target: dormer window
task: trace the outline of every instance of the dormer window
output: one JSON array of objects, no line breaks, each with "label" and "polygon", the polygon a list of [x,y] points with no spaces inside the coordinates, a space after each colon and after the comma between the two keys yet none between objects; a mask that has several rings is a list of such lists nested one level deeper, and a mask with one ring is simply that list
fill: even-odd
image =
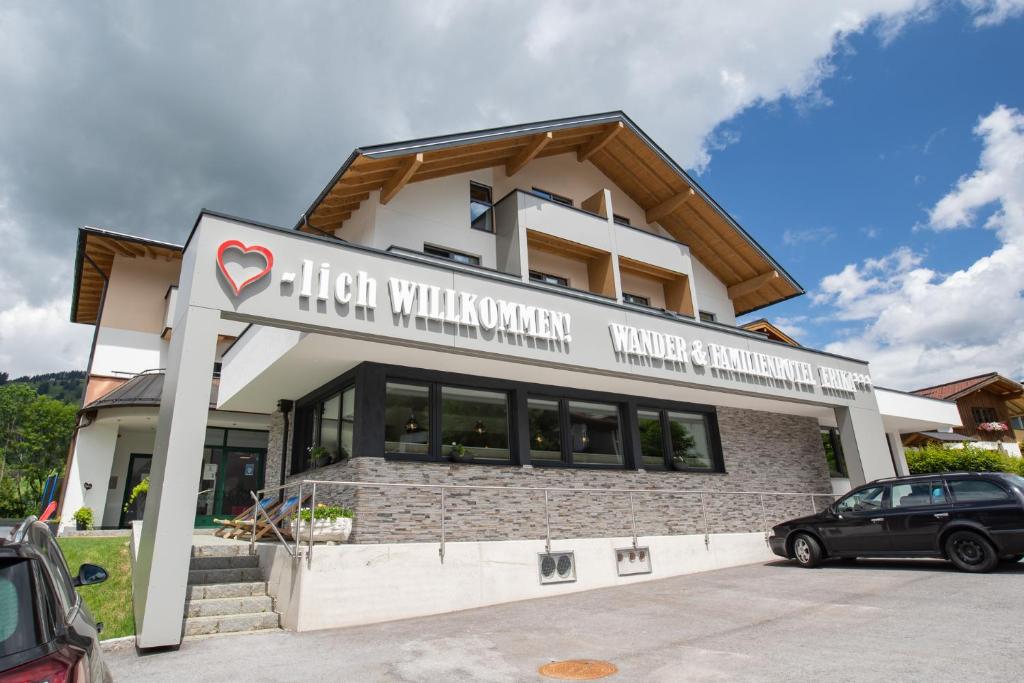
[{"label": "dormer window", "polygon": [[545,199],[571,207],[575,206],[573,200],[567,197],[550,192],[536,187],[532,188],[533,193]]},{"label": "dormer window", "polygon": [[475,182],[470,182],[470,208],[471,228],[490,233],[494,233],[492,191],[491,187]]}]

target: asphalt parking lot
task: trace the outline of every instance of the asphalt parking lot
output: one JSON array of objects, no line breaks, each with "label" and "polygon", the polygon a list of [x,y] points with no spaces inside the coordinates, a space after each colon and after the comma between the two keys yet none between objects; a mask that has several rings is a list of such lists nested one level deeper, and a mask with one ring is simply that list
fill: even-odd
[{"label": "asphalt parking lot", "polygon": [[806,570],[784,562],[748,566],[545,599],[384,624],[318,632],[218,637],[186,641],[179,650],[139,657],[130,646],[106,653],[117,681],[537,681],[537,668],[556,659],[598,659],[612,661],[620,671],[608,681],[829,680],[943,681],[1020,680],[1024,675],[1021,627],[1024,623],[1024,563],[1002,567],[995,574],[966,575],[941,562],[860,561]]}]

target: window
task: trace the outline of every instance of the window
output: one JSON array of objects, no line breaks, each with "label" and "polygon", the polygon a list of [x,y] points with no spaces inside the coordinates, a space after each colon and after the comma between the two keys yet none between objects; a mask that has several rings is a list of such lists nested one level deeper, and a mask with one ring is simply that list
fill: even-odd
[{"label": "window", "polygon": [[424,245],[424,253],[430,255],[450,260],[459,263],[477,266],[480,266],[480,257],[429,245]]},{"label": "window", "polygon": [[[292,472],[296,473],[325,466],[352,456],[351,430],[354,418],[354,387],[350,386],[341,391],[327,396],[297,410],[295,428],[300,439],[298,456],[295,460]],[[229,430],[226,443],[227,447],[266,448],[266,432],[245,432],[238,430]],[[345,402],[348,412],[347,424],[343,428],[342,411]],[[348,433],[348,443],[343,443],[342,430]],[[207,445],[211,445],[208,434]]]},{"label": "window", "polygon": [[623,456],[618,406],[614,404],[606,404],[577,401],[568,401],[572,464],[623,465]]},{"label": "window", "polygon": [[533,193],[544,198],[570,207],[574,206],[573,200],[569,198],[535,187],[533,187]]},{"label": "window", "polygon": [[713,435],[716,431],[709,414],[682,412],[641,407],[637,411],[642,466],[646,469],[714,470],[716,466],[715,451],[712,444],[718,442]]},{"label": "window", "polygon": [[623,302],[631,304],[645,306],[650,306],[650,301],[648,297],[623,292]]},{"label": "window", "polygon": [[947,481],[957,503],[1004,501],[1009,499],[1009,494],[999,486],[989,481],[981,480],[964,479],[956,480],[952,479]]},{"label": "window", "polygon": [[570,286],[567,278],[538,271],[530,270],[529,275],[531,281],[566,287]]},{"label": "window", "polygon": [[490,233],[494,233],[492,191],[490,187],[474,182],[470,182],[470,210],[471,228]]},{"label": "window", "polygon": [[340,392],[318,404],[314,414],[314,444],[326,452],[318,460],[318,464],[327,464],[338,459],[339,449],[339,432],[341,397]]},{"label": "window", "polygon": [[904,508],[933,505],[941,505],[947,503],[944,487],[941,480],[910,483],[897,483],[892,485],[891,494],[891,508]]},{"label": "window", "polygon": [[441,387],[441,447],[442,455],[459,459],[509,462],[511,457],[509,442],[508,397],[505,392],[487,391],[445,386]]},{"label": "window", "polygon": [[527,404],[530,440],[529,450],[531,462],[560,462],[562,458],[562,452],[559,401],[530,397]]},{"label": "window", "polygon": [[831,477],[844,478],[848,476],[843,450],[838,430],[835,428],[821,428],[821,436],[829,471]]},{"label": "window", "polygon": [[614,223],[621,225],[627,226],[631,226],[630,218],[617,214],[613,214],[613,219]]},{"label": "window", "polygon": [[342,392],[341,409],[341,418],[339,444],[339,453],[344,457],[349,457],[353,456],[354,436],[355,390],[354,386],[346,389]]},{"label": "window", "polygon": [[1017,416],[1010,419],[1011,427],[1016,430],[1024,430],[1024,417],[1020,416]]},{"label": "window", "polygon": [[703,322],[716,322],[716,314],[711,312],[701,310],[699,313],[699,319]]},{"label": "window", "polygon": [[406,454],[429,454],[430,420],[430,391],[428,385],[422,385],[388,382],[386,386],[385,409],[385,451],[389,453]]},{"label": "window", "polygon": [[840,514],[859,512],[874,512],[882,509],[884,495],[886,486],[873,486],[855,492],[840,500],[836,507],[836,512]]},{"label": "window", "polygon": [[998,421],[997,411],[993,408],[989,407],[972,407],[971,409],[973,418],[976,424],[981,424],[987,422],[993,422]]},{"label": "window", "polygon": [[40,618],[36,616],[35,601],[32,583],[32,573],[34,562],[26,559],[5,557],[0,563],[0,605],[4,606],[3,614],[0,620],[0,660],[34,647],[45,641],[44,630],[39,623]]}]

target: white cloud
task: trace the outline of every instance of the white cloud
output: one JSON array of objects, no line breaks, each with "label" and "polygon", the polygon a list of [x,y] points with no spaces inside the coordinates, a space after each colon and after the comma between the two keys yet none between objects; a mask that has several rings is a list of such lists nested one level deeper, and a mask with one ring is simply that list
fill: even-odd
[{"label": "white cloud", "polygon": [[[861,334],[825,346],[828,351],[868,359],[878,382],[904,388],[914,388],[994,369],[1016,378],[1024,376],[1024,251],[1024,113],[1000,105],[980,120],[974,132],[983,140],[978,169],[962,179],[930,210],[928,226],[934,230],[983,227],[995,230],[1000,243],[998,248],[963,269],[945,275],[924,266],[925,256],[903,247],[882,258],[847,265],[841,272],[823,278],[812,300],[817,304],[833,306],[835,319],[863,321]],[[993,210],[986,220],[978,221],[983,210]]]},{"label": "white cloud", "polygon": [[62,298],[34,306],[20,300],[9,308],[0,311],[0,370],[9,372],[11,377],[56,371],[85,369],[87,363],[91,340],[92,328],[84,325],[75,325],[68,322],[70,298]]},{"label": "white cloud", "polygon": [[784,332],[798,341],[807,334],[807,329],[805,325],[808,320],[808,316],[802,315],[797,315],[793,316],[781,316],[770,320],[773,324]]},{"label": "white cloud", "polygon": [[974,16],[974,26],[979,27],[985,27],[998,25],[1010,19],[1024,14],[1024,0],[962,0],[963,4],[969,9]]},{"label": "white cloud", "polygon": [[784,231],[782,239],[784,245],[792,247],[799,246],[806,243],[811,243],[826,244],[837,237],[835,230],[829,227],[823,227],[811,229],[797,230],[788,229]]}]

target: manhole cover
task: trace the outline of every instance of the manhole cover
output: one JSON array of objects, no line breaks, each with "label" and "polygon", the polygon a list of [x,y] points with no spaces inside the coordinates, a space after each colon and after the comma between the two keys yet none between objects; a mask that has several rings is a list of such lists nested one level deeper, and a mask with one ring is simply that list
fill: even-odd
[{"label": "manhole cover", "polygon": [[539,668],[539,673],[544,676],[564,680],[592,680],[602,678],[617,673],[617,667],[610,662],[598,660],[565,660],[567,661],[552,662]]}]

